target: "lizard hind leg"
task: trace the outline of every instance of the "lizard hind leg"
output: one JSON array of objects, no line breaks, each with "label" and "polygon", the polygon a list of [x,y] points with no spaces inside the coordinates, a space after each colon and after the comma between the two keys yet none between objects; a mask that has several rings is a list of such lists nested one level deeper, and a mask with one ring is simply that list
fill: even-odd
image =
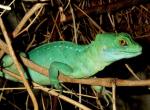
[{"label": "lizard hind leg", "polygon": [[73,69],[68,65],[64,63],[58,62],[54,62],[50,64],[49,73],[50,80],[51,86],[57,89],[63,90],[62,89],[62,88],[58,79],[59,72],[60,73],[61,73],[65,75],[66,73],[67,75],[72,73],[73,71]]},{"label": "lizard hind leg", "polygon": [[5,68],[10,66],[14,64],[13,61],[13,60],[10,55],[6,55],[2,58],[1,65],[1,66],[5,67]]}]

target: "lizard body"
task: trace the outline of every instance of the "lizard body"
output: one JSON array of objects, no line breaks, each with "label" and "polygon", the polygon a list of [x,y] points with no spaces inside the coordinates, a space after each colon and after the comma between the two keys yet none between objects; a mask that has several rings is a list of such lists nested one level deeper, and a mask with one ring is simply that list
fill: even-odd
[{"label": "lizard body", "polygon": [[[97,72],[102,70],[107,66],[114,62],[124,58],[129,58],[134,57],[141,54],[142,48],[141,46],[132,40],[131,36],[125,33],[105,33],[103,34],[98,34],[96,35],[96,39],[89,44],[87,45],[79,45],[71,42],[65,41],[58,41],[51,43],[44,44],[28,52],[28,58],[35,63],[49,70],[49,77],[47,77],[29,68],[28,67],[28,72],[32,81],[33,81],[42,85],[51,85],[55,87],[56,88],[61,88],[61,87],[57,78],[59,72],[63,74],[72,78],[87,78],[92,76],[97,73]],[[11,71],[16,72],[18,73],[16,68],[12,60],[9,55],[6,55],[2,60],[2,66],[7,69]],[[0,76],[6,78],[10,80],[17,81],[16,79],[2,72],[0,72]],[[27,79],[28,78],[26,73],[25,75]]]}]

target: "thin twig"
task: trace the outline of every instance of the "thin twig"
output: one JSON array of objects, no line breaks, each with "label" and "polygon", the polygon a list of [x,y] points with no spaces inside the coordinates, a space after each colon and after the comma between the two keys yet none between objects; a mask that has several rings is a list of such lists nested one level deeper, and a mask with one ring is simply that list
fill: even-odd
[{"label": "thin twig", "polygon": [[20,32],[18,32],[17,36],[28,30],[30,27],[35,21],[40,14],[43,8],[42,6],[34,18],[27,27],[26,27]]},{"label": "thin twig", "polygon": [[97,29],[99,29],[100,32],[104,33],[105,32],[93,19],[89,16],[81,9],[76,5],[74,5],[76,8],[86,16],[89,18],[89,19]]},{"label": "thin twig", "polygon": [[[7,6],[11,8],[10,6],[15,2],[15,0],[11,0],[13,1]],[[5,9],[0,15],[0,17],[8,10]]]},{"label": "thin twig", "polygon": [[12,33],[14,38],[16,38],[19,32],[22,28],[24,25],[33,14],[39,9],[45,5],[44,3],[38,3],[34,5],[26,14],[22,19],[13,32],[14,33]]},{"label": "thin twig", "polygon": [[116,87],[115,83],[116,82],[112,83],[112,100],[113,106],[113,110],[116,110]]},{"label": "thin twig", "polygon": [[77,31],[75,18],[74,12],[72,7],[70,3],[70,11],[72,15],[73,22],[74,32],[73,30],[74,33],[75,43],[77,43]]},{"label": "thin twig", "polygon": [[3,92],[7,82],[7,79],[3,85],[2,90],[0,94],[0,103],[3,96]]},{"label": "thin twig", "polygon": [[[92,99],[97,99],[97,97],[89,95],[78,93],[73,92],[71,91],[67,91],[63,90],[62,92],[65,94],[68,94],[78,96],[76,97],[80,96]],[[15,90],[26,90],[26,88],[24,87],[6,87],[4,88],[0,88],[0,91]],[[35,89],[39,89],[40,88],[36,86],[32,87]],[[52,89],[55,90],[56,92],[60,92],[60,90]]]},{"label": "thin twig", "polygon": [[[56,17],[56,21],[54,18],[52,14],[52,19],[54,23],[54,26],[53,26],[55,30],[55,26],[56,28],[58,33],[61,40],[65,40],[64,39],[61,34],[61,32],[56,22],[57,18],[58,18],[58,14]],[[51,33],[51,35],[52,35],[52,34]]]},{"label": "thin twig", "polygon": [[11,45],[11,42],[9,36],[8,38],[8,34],[3,23],[2,19],[0,17],[0,26],[3,34],[8,46],[8,49],[13,60],[15,65],[16,65],[16,67],[19,73],[20,73],[21,79],[23,82],[23,83],[27,90],[30,96],[33,103],[34,109],[34,110],[38,110],[38,104],[36,99],[27,81],[24,76],[24,74],[19,63],[15,54]]},{"label": "thin twig", "polygon": [[23,110],[20,108],[12,102],[7,99],[8,98],[2,97],[3,100],[7,101],[7,103],[11,105],[11,106],[15,108],[15,110]]},{"label": "thin twig", "polygon": [[128,64],[125,64],[126,67],[129,71],[137,80],[141,80],[134,72],[129,66]]}]

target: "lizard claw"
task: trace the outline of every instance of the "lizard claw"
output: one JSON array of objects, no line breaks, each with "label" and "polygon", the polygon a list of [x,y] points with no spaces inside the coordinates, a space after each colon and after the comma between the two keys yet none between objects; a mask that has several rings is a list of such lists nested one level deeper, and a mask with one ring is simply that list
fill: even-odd
[{"label": "lizard claw", "polygon": [[62,90],[62,86],[58,83],[59,84],[55,84],[54,87],[59,90]]},{"label": "lizard claw", "polygon": [[98,97],[100,96],[104,96],[103,97],[106,102],[107,107],[108,106],[110,102],[110,101],[112,98],[112,93],[108,90],[106,90],[106,88],[102,86],[92,86],[92,87],[94,90],[94,92],[95,90]]},{"label": "lizard claw", "polygon": [[54,80],[50,82],[52,83],[51,84],[52,88],[59,89],[57,90],[62,90],[62,86],[60,85],[59,81]]}]

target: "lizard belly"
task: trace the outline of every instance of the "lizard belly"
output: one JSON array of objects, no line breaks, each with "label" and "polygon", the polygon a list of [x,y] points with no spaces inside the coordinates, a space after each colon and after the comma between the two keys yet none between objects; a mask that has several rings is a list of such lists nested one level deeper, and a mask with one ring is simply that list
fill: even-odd
[{"label": "lizard belly", "polygon": [[[29,73],[30,73],[30,77],[32,81],[42,85],[50,85],[50,81],[49,77],[43,75],[31,69],[28,69]],[[31,73],[32,73],[32,74],[31,75]]]}]

